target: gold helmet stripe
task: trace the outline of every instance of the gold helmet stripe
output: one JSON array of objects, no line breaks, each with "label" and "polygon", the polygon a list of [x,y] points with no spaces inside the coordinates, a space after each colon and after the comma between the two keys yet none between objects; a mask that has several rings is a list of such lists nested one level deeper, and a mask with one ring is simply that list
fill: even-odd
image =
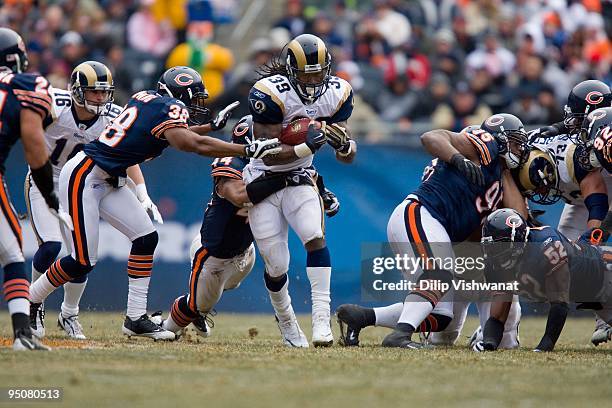
[{"label": "gold helmet stripe", "polygon": [[537,188],[532,183],[529,176],[529,172],[531,164],[535,159],[541,157],[550,162],[551,161],[550,157],[546,152],[539,150],[532,150],[529,155],[528,161],[524,164],[520,170],[519,175],[519,179],[521,186],[527,190],[533,191]]},{"label": "gold helmet stripe", "polygon": [[325,44],[319,37],[317,37],[317,41],[318,59],[318,63],[319,63],[321,67],[325,67],[325,63],[327,51]]},{"label": "gold helmet stripe", "polygon": [[85,76],[87,80],[87,84],[80,84],[80,86],[91,86],[91,87],[95,86],[98,76],[94,68],[88,64],[87,63],[83,63],[81,64],[75,68],[75,72],[80,72]]},{"label": "gold helmet stripe", "polygon": [[300,43],[296,40],[292,40],[288,45],[288,49],[292,51],[295,57],[297,62],[297,66],[300,71],[304,71],[307,64],[307,61],[305,53]]},{"label": "gold helmet stripe", "polygon": [[113,86],[114,84],[112,74],[109,68],[105,65],[103,65],[106,71],[107,81],[109,85]]}]

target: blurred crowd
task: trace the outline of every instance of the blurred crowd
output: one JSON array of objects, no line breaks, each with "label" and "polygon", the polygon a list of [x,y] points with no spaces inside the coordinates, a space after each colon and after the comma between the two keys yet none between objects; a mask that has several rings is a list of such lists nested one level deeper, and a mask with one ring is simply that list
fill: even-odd
[{"label": "blurred crowd", "polygon": [[[233,0],[70,0],[48,1],[6,0],[0,11],[0,24],[12,27],[25,36],[33,69],[47,75],[53,84],[64,87],[72,66],[88,58],[102,60],[113,70],[118,90],[116,99],[123,103],[132,92],[151,86],[165,66],[189,65],[202,72],[214,106],[219,107],[235,100],[245,101],[249,88],[257,78],[256,67],[269,61],[294,36],[307,32],[320,36],[330,47],[336,74],[348,80],[355,90],[355,108],[351,126],[372,142],[394,135],[413,134],[434,127],[458,130],[469,124],[478,123],[493,113],[504,111],[518,115],[526,125],[549,124],[562,119],[565,100],[572,86],[583,79],[596,78],[611,84],[612,38],[612,2],[608,0],[324,0],[285,0],[281,18],[265,29],[266,36],[249,39],[248,53],[242,61],[236,61],[232,51],[215,42],[215,31],[219,24],[236,22],[236,8],[246,3]],[[249,107],[243,102],[237,115],[247,113]]]}]

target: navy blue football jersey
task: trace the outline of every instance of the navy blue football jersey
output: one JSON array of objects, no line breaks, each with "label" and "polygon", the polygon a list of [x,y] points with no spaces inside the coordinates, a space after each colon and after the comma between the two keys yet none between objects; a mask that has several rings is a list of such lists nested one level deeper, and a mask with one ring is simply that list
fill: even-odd
[{"label": "navy blue football jersey", "polygon": [[212,197],[206,209],[201,229],[201,240],[203,247],[207,249],[208,253],[215,257],[225,259],[232,258],[242,253],[250,246],[254,239],[244,210],[235,206],[229,201],[218,195],[216,188],[219,179],[224,177],[232,179],[242,180],[242,170],[249,162],[248,158],[240,157],[217,158],[211,165],[212,169],[211,174],[214,180],[215,187],[213,189]]},{"label": "navy blue football jersey", "polygon": [[177,99],[160,95],[153,91],[142,91],[132,96],[120,114],[108,125],[99,138],[84,146],[83,151],[100,167],[113,176],[125,177],[127,168],[158,156],[170,145],[163,137],[165,131],[174,127],[188,127],[187,122],[189,115],[185,105]]},{"label": "navy blue football jersey", "polygon": [[413,193],[431,214],[435,218],[444,226],[452,242],[461,242],[468,238],[474,230],[480,227],[481,223],[497,206],[502,199],[501,170],[498,147],[497,143],[492,136],[485,132],[463,133],[476,148],[478,152],[482,170],[485,178],[485,187],[480,187],[470,182],[453,166],[436,158],[431,163],[425,170],[421,184]]},{"label": "navy blue football jersey", "polygon": [[52,101],[49,91],[49,83],[44,77],[37,75],[5,72],[0,74],[0,173],[4,173],[6,160],[12,147],[21,136],[20,119],[20,113],[22,109],[30,109],[39,113],[45,121],[50,114]]},{"label": "navy blue football jersey", "polygon": [[538,301],[547,301],[546,290],[546,278],[564,265],[568,263],[570,275],[570,300],[577,302],[592,302],[601,289],[603,284],[605,266],[604,255],[604,249],[582,242],[573,243],[557,230],[548,226],[529,229],[528,244],[519,264],[517,278],[521,294],[531,300]]}]

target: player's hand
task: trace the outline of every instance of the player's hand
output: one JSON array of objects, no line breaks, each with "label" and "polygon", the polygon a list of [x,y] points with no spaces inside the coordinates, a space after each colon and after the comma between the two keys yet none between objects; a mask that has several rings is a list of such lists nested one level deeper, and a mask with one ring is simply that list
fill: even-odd
[{"label": "player's hand", "polygon": [[235,101],[227,106],[217,114],[210,124],[212,130],[214,131],[222,129],[226,126],[228,120],[231,116],[234,110],[240,105],[240,101]]},{"label": "player's hand", "polygon": [[317,129],[313,120],[309,125],[305,143],[313,154],[321,147],[326,143],[326,138],[324,133],[322,129]]},{"label": "player's hand", "polygon": [[540,131],[539,135],[547,138],[556,136],[559,134],[559,130],[557,127],[553,126],[545,126],[541,128],[540,127]]},{"label": "player's hand", "polygon": [[579,241],[582,241],[597,246],[607,241],[610,236],[609,232],[599,227],[593,227],[586,231],[580,236]]},{"label": "player's hand", "polygon": [[280,142],[276,137],[272,139],[261,139],[255,140],[248,144],[245,148],[245,155],[248,157],[259,159],[263,158],[269,155],[274,155],[280,153],[281,149]]},{"label": "player's hand", "polygon": [[336,124],[327,125],[326,122],[322,122],[322,126],[321,129],[325,135],[328,144],[334,148],[335,150],[345,152],[350,146],[350,138],[346,128]]},{"label": "player's hand", "polygon": [[484,175],[480,166],[471,161],[461,154],[457,153],[458,154],[453,155],[451,159],[450,164],[454,166],[466,179],[477,186],[484,187],[485,184]]},{"label": "player's hand", "polygon": [[71,218],[69,214],[60,209],[57,210],[50,208],[51,213],[58,218],[61,224],[62,224],[71,231],[74,231],[74,226]]},{"label": "player's hand", "polygon": [[163,225],[163,219],[157,207],[153,202],[149,196],[147,192],[146,185],[143,183],[135,186],[136,195],[142,206],[153,221]]},{"label": "player's hand", "polygon": [[324,209],[326,216],[330,217],[330,218],[334,216],[338,213],[340,208],[340,204],[338,199],[336,195],[331,191],[325,188],[321,195],[324,206]]}]

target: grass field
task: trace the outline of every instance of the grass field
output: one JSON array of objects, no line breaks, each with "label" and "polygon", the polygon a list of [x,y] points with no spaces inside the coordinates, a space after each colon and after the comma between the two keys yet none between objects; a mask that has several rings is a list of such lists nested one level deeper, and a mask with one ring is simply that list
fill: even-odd
[{"label": "grass field", "polygon": [[[221,407],[411,407],[423,404],[430,406],[610,406],[612,399],[612,348],[609,344],[595,348],[588,343],[593,325],[592,319],[569,319],[556,352],[543,354],[530,352],[544,329],[544,319],[524,319],[521,324],[522,350],[477,355],[465,347],[465,338],[458,347],[416,351],[383,349],[378,347],[387,330],[371,329],[363,332],[362,347],[348,349],[335,346],[329,349],[290,350],[281,346],[278,330],[271,316],[224,314],[216,316],[212,337],[198,343],[184,340],[172,343],[156,343],[147,339],[126,339],[120,333],[122,315],[113,313],[83,313],[82,322],[90,340],[80,343],[66,341],[55,327],[48,328],[46,343],[56,347],[51,353],[14,353],[8,347],[8,326],[4,323],[0,335],[5,339],[0,348],[0,386],[64,387],[64,398],[61,405],[87,407],[112,406]],[[477,322],[470,318],[462,334],[470,335]],[[310,338],[308,316],[303,316],[300,323]],[[34,403],[34,407],[61,406],[57,403]],[[52,323],[56,313],[47,313],[48,325]],[[8,322],[8,315],[1,314],[1,322]],[[29,404],[12,404],[21,407]]]}]

